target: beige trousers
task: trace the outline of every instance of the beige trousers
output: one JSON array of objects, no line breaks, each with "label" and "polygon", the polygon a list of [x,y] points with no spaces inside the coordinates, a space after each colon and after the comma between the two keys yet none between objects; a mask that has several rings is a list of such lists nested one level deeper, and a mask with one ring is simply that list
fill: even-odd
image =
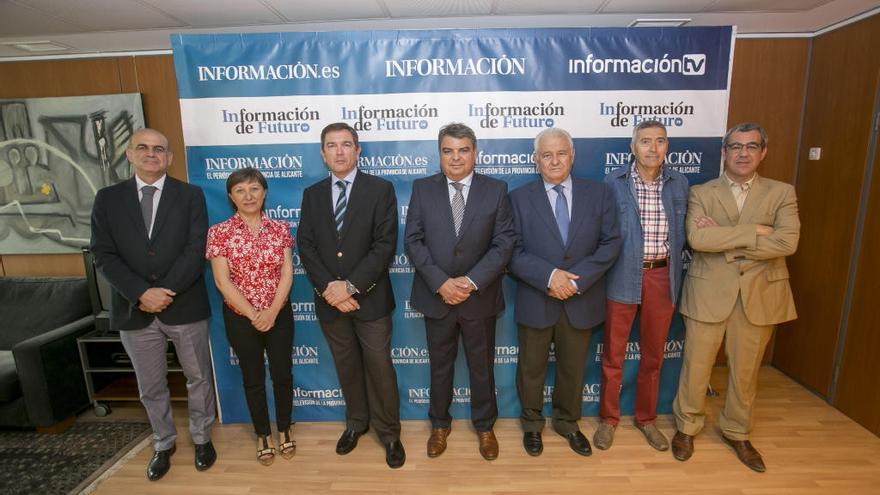
[{"label": "beige trousers", "polygon": [[747,440],[752,429],[754,404],[757,390],[757,378],[765,349],[772,335],[774,325],[762,326],[755,325],[747,320],[740,296],[732,312],[723,322],[709,323],[685,317],[686,333],[684,356],[679,382],[678,392],[673,404],[674,419],[678,430],[689,435],[697,435],[705,425],[705,402],[710,377],[721,343],[725,340],[725,350],[728,361],[729,373],[725,401],[719,420],[722,433],[732,440]]}]

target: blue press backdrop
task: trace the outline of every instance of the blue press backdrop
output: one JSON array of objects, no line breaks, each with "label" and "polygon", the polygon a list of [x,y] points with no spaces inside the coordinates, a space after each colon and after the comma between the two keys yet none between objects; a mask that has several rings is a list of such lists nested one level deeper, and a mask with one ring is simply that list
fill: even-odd
[{"label": "blue press backdrop", "polygon": [[[254,165],[270,179],[266,213],[297,228],[302,190],[328,174],[319,155],[320,129],[341,119],[359,128],[362,147],[360,170],[388,178],[397,189],[401,235],[413,180],[439,171],[435,138],[441,126],[456,120],[474,127],[478,137],[478,171],[507,181],[511,190],[538,177],[531,162],[532,138],[544,128],[557,125],[573,133],[576,149],[575,176],[601,180],[608,171],[628,163],[631,128],[642,118],[660,118],[668,124],[670,139],[669,164],[686,174],[693,185],[719,175],[721,138],[725,129],[733,31],[731,27],[706,28],[445,30],[336,33],[291,33],[176,36],[172,38],[184,129],[189,180],[205,190],[212,225],[232,215],[225,196],[225,179],[232,170]],[[315,318],[311,287],[295,254],[296,271],[291,300],[296,320],[294,358],[294,413],[297,421],[343,420],[344,404],[330,353]],[[396,301],[392,356],[398,371],[402,419],[421,419],[427,416],[429,369],[422,316],[408,305],[413,271],[403,251],[401,237],[391,269]],[[212,305],[211,340],[223,422],[249,422],[237,361],[224,335],[218,291],[209,287]],[[496,380],[500,416],[514,417],[520,414],[514,380],[518,349],[512,308],[515,283],[507,278],[504,286],[508,309],[499,317],[496,347]],[[669,413],[681,362],[684,333],[680,317],[674,318],[660,384],[660,413]],[[598,328],[593,334],[583,393],[583,414],[598,415],[602,333]],[[638,333],[634,330],[627,353],[621,403],[625,415],[633,412],[635,373],[639,360]],[[469,417],[469,391],[463,353],[459,353],[452,416]],[[553,385],[551,364],[545,395],[548,399]]]}]

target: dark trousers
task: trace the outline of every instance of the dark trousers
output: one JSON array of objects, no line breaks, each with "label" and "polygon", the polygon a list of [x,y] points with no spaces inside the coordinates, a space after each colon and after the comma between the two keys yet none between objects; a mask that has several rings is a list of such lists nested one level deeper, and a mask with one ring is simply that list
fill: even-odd
[{"label": "dark trousers", "polygon": [[521,422],[524,432],[541,432],[545,423],[542,413],[544,401],[544,388],[551,342],[555,344],[556,371],[554,389],[552,398],[553,414],[552,418],[554,430],[561,434],[572,433],[579,430],[578,421],[581,416],[584,373],[591,329],[581,330],[574,328],[563,311],[559,321],[549,328],[535,328],[518,325],[519,355],[516,376],[516,382],[519,399],[521,403]]},{"label": "dark trousers", "polygon": [[341,313],[334,321],[320,321],[321,328],[330,348],[346,405],[346,428],[356,431],[364,431],[371,424],[381,441],[386,444],[399,439],[400,433],[399,400],[396,372],[393,366],[390,347],[392,324],[390,315],[371,321],[362,321]]},{"label": "dark trousers", "polygon": [[641,304],[625,304],[608,300],[603,349],[600,409],[601,421],[616,426],[620,419],[620,407],[619,402],[626,347],[637,311],[640,310],[640,360],[636,385],[635,422],[640,425],[656,422],[660,371],[664,360],[665,344],[674,310],[669,290],[669,267],[643,270]]},{"label": "dark trousers", "polygon": [[460,337],[465,351],[469,372],[471,399],[471,419],[477,431],[488,431],[492,429],[498,414],[495,391],[494,369],[496,316],[477,320],[470,320],[458,316],[458,311],[454,309],[443,318],[437,319],[425,317],[430,364],[431,379],[429,417],[434,428],[449,428],[451,421],[449,410],[453,396],[453,386],[454,372]]},{"label": "dark trousers", "polygon": [[277,316],[274,326],[266,332],[261,332],[255,329],[248,318],[237,314],[223,304],[223,314],[227,338],[239,360],[247,404],[257,435],[263,436],[271,434],[265,384],[265,363],[264,352],[268,360],[274,395],[276,422],[278,431],[285,431],[291,426],[292,404],[292,348],[294,332],[294,326],[291,306],[287,303]]}]

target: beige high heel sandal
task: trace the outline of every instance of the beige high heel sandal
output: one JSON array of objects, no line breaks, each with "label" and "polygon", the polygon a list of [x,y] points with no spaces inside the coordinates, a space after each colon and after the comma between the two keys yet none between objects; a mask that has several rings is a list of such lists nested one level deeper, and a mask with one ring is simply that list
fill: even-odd
[{"label": "beige high heel sandal", "polygon": [[282,457],[287,460],[291,459],[295,455],[296,449],[296,442],[290,438],[290,428],[287,429],[289,430],[279,433],[279,451]]},{"label": "beige high heel sandal", "polygon": [[257,440],[257,451],[256,455],[258,460],[262,465],[267,466],[271,465],[275,459],[275,448],[270,445],[268,436],[259,436]]}]

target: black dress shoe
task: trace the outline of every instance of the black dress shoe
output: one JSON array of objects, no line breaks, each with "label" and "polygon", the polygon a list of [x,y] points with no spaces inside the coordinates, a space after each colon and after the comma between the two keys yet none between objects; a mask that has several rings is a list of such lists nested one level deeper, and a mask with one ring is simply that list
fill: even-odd
[{"label": "black dress shoe", "polygon": [[542,437],[540,432],[525,432],[523,436],[523,445],[527,453],[531,456],[538,456],[543,452],[543,446]]},{"label": "black dress shoe", "polygon": [[567,434],[562,434],[568,441],[570,448],[575,452],[583,456],[590,456],[592,453],[591,447],[586,437],[579,431],[575,431]]},{"label": "black dress shoe", "polygon": [[162,478],[169,470],[171,465],[170,460],[171,456],[176,452],[176,446],[172,445],[170,449],[155,451],[147,467],[147,478],[151,481],[156,481]]},{"label": "black dress shoe", "polygon": [[370,429],[368,428],[360,432],[357,432],[353,430],[346,429],[338,440],[336,448],[336,453],[340,455],[345,455],[352,451],[357,445],[359,437],[366,433]]},{"label": "black dress shoe", "polygon": [[402,444],[398,439],[385,445],[386,451],[386,462],[389,467],[394,469],[402,467],[405,463],[406,457],[405,451]]},{"label": "black dress shoe", "polygon": [[211,441],[209,441],[203,444],[195,444],[195,456],[194,460],[195,468],[199,471],[204,471],[210,468],[216,462],[217,455]]}]

